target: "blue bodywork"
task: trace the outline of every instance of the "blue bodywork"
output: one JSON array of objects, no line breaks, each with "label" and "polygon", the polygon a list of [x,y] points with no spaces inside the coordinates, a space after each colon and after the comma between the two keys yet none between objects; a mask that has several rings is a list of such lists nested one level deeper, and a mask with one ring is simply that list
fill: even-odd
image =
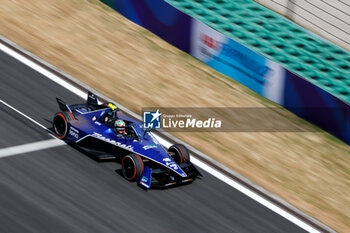
[{"label": "blue bodywork", "polygon": [[77,143],[90,137],[110,144],[121,148],[125,150],[139,155],[162,165],[173,171],[183,177],[187,176],[185,172],[175,163],[168,153],[152,134],[151,132],[144,131],[140,122],[138,122],[127,116],[122,112],[118,110],[118,119],[124,120],[136,134],[139,140],[134,138],[122,137],[117,137],[117,135],[112,128],[107,126],[100,121],[100,118],[110,110],[109,108],[101,109],[90,112],[83,108],[71,109],[75,119],[72,119],[68,124],[68,129],[67,140]]}]

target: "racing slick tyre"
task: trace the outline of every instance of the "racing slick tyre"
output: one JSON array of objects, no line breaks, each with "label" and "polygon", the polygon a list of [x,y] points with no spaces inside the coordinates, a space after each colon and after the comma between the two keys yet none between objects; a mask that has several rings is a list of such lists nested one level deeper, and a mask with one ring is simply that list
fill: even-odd
[{"label": "racing slick tyre", "polygon": [[68,123],[71,119],[71,117],[68,113],[64,112],[58,112],[60,113],[56,113],[53,120],[53,131],[56,137],[57,137],[60,139],[65,139],[67,135],[68,131]]},{"label": "racing slick tyre", "polygon": [[187,161],[189,162],[190,161],[190,157],[189,153],[187,149],[184,145],[180,144],[173,144],[168,150],[168,152],[169,154],[176,163],[179,164],[183,163]]},{"label": "racing slick tyre", "polygon": [[126,180],[127,179],[129,181],[137,181],[140,179],[144,169],[144,165],[142,160],[140,156],[136,154],[130,154],[125,156],[124,156],[121,163],[122,169],[122,173]]}]

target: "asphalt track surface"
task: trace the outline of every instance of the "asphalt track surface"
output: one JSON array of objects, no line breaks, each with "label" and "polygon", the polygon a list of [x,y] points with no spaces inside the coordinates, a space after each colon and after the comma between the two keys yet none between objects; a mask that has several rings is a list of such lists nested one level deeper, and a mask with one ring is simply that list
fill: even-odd
[{"label": "asphalt track surface", "polygon": [[[162,190],[153,190],[145,191],[133,183],[128,182],[117,173],[121,166],[114,162],[97,162],[86,155],[67,145],[26,153],[0,159],[0,232],[36,232],[63,232],[102,233],[115,232],[235,232],[239,233],[252,232],[266,233],[283,232],[297,233],[305,231],[272,211],[202,170],[204,178],[188,185]],[[0,99],[13,106],[46,127],[51,127],[51,119],[58,108],[54,97],[59,97],[71,104],[83,102],[81,98],[4,53],[0,51]],[[0,103],[0,149],[18,145],[52,139],[47,132],[11,109]]]}]

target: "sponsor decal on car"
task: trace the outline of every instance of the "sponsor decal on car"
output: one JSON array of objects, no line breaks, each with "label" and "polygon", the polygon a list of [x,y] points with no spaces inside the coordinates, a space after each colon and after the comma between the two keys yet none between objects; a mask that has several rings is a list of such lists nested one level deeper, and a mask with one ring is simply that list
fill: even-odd
[{"label": "sponsor decal on car", "polygon": [[79,131],[76,129],[72,127],[70,127],[69,132],[70,135],[77,139],[80,137],[77,135],[79,135]]},{"label": "sponsor decal on car", "polygon": [[142,147],[144,150],[152,149],[153,148],[157,148],[157,145],[153,144],[149,145],[146,145]]},{"label": "sponsor decal on car", "polygon": [[175,170],[179,169],[178,168],[178,166],[175,162],[168,158],[164,158],[163,161],[165,164],[167,166]]},{"label": "sponsor decal on car", "polygon": [[143,182],[147,182],[148,180],[148,178],[144,176],[143,176],[141,180]]},{"label": "sponsor decal on car", "polygon": [[122,143],[116,141],[105,137],[98,133],[94,132],[91,136],[92,136],[96,138],[109,143],[125,149],[133,151],[135,149],[130,145],[126,145]]}]

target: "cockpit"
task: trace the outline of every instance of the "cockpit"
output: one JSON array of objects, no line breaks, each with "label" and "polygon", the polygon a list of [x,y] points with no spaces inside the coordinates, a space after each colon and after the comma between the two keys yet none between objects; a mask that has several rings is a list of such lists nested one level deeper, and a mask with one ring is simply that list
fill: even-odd
[{"label": "cockpit", "polygon": [[102,123],[113,130],[113,131],[116,135],[116,137],[130,138],[136,140],[140,140],[140,138],[137,133],[134,127],[135,127],[135,123],[131,121],[124,120],[120,118],[118,118],[117,111],[115,110],[109,110],[109,111],[102,115],[98,121]]}]

